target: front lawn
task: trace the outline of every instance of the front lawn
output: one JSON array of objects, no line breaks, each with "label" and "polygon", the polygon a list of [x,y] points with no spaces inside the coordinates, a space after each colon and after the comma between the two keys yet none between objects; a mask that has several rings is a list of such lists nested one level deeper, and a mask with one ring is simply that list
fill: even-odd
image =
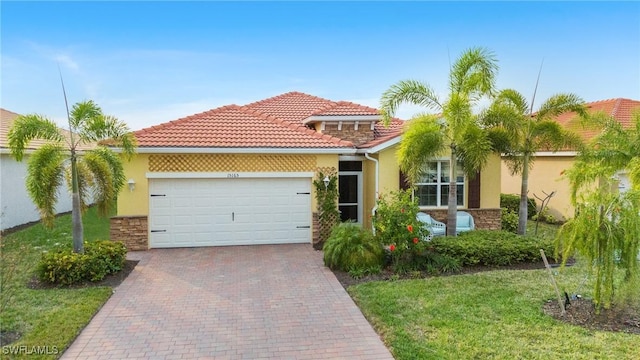
[{"label": "front lawn", "polygon": [[[9,349],[2,347],[2,358],[50,358],[53,352],[60,356],[87,323],[112,294],[111,287],[62,288],[42,289],[34,290],[29,287],[29,282],[33,278],[36,267],[43,251],[65,245],[71,246],[71,218],[69,214],[56,219],[54,228],[49,230],[38,224],[6,236],[2,237],[2,260],[4,265],[2,269],[3,291],[1,302],[7,305],[0,317],[0,328],[3,332],[20,333],[20,339],[8,346],[27,346],[28,350],[34,347],[43,347],[50,355],[27,355],[24,350],[21,355],[7,355]],[[109,238],[109,219],[97,217],[96,208],[90,208],[83,218],[85,241],[104,240]]]},{"label": "front lawn", "polygon": [[[372,282],[350,287],[348,291],[397,359],[640,359],[640,339],[638,335],[590,330],[555,320],[541,311],[546,300],[555,298],[546,270],[505,270],[473,274],[398,281]],[[557,278],[561,287],[571,293],[579,289],[582,295],[590,297],[591,283],[583,284],[585,271],[576,267],[563,270]]]}]

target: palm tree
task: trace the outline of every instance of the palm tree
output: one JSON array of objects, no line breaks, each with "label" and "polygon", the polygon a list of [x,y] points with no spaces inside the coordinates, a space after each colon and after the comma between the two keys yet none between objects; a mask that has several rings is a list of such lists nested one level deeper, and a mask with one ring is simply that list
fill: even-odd
[{"label": "palm tree", "polygon": [[[29,194],[39,211],[44,225],[51,227],[53,223],[59,188],[65,176],[72,194],[73,250],[77,253],[84,253],[81,212],[91,200],[95,201],[101,215],[106,216],[109,212],[115,198],[125,182],[124,170],[120,157],[104,145],[107,139],[110,145],[120,146],[127,157],[134,155],[136,143],[135,138],[126,125],[113,117],[104,115],[100,107],[91,100],[74,104],[68,117],[70,131],[66,132],[58,128],[53,121],[43,116],[34,114],[17,116],[8,134],[9,146],[13,157],[18,161],[22,161],[26,147],[32,139],[41,139],[48,142],[34,151],[28,162],[26,185]],[[98,144],[93,150],[81,151],[82,146],[89,144]]]},{"label": "palm tree", "polygon": [[473,115],[472,107],[484,96],[489,95],[494,91],[496,74],[498,67],[493,53],[483,48],[472,48],[463,52],[451,67],[449,78],[449,97],[441,102],[435,92],[428,84],[414,80],[404,80],[393,85],[382,94],[381,107],[385,121],[389,121],[394,115],[398,107],[404,103],[414,104],[439,112],[440,115],[418,114],[409,122],[398,150],[399,165],[402,171],[406,173],[410,183],[415,184],[421,178],[430,159],[445,154],[448,146],[450,152],[447,235],[455,236],[457,203],[456,172],[456,162],[460,163],[465,173],[472,178],[486,162],[493,149],[492,143],[486,131],[481,128],[477,116]]},{"label": "palm tree", "polygon": [[488,126],[499,127],[509,136],[506,146],[501,149],[506,155],[506,162],[512,175],[521,174],[521,186],[519,211],[518,234],[525,235],[528,216],[528,186],[529,172],[534,161],[536,152],[543,150],[556,151],[569,147],[579,146],[580,140],[578,136],[571,132],[562,128],[554,118],[561,114],[568,112],[574,112],[583,117],[587,115],[583,99],[571,93],[554,95],[544,101],[536,113],[532,113],[533,104],[529,105],[524,96],[512,89],[501,90],[483,117],[485,122]]}]

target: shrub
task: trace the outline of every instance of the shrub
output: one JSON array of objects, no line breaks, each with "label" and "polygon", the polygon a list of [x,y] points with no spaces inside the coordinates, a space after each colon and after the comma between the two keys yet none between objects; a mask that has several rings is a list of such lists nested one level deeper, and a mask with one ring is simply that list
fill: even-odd
[{"label": "shrub", "polygon": [[356,224],[347,222],[339,224],[333,228],[329,237],[325,243],[323,248],[324,252],[324,261],[325,265],[332,269],[337,269],[354,273],[367,272],[380,267],[383,262],[384,251],[382,245],[373,237],[371,233]]},{"label": "shrub", "polygon": [[539,214],[535,214],[532,218],[532,220],[536,221],[540,220],[540,222],[544,222],[550,224],[558,224],[563,222],[557,219],[551,214],[549,212],[547,208],[546,208]]},{"label": "shrub", "polygon": [[43,254],[42,258],[37,268],[38,277],[43,281],[61,285],[70,285],[80,283],[86,281],[100,281],[107,275],[121,270],[126,259],[126,248],[122,243],[105,240],[85,243],[85,254],[73,253],[71,249],[61,249]]},{"label": "shrub", "polygon": [[439,253],[435,251],[430,248],[417,254],[414,258],[413,262],[415,269],[427,271],[428,273],[433,275],[445,273],[456,273],[460,271],[462,267],[461,262],[457,259],[447,254]]},{"label": "shrub", "polygon": [[416,216],[419,211],[419,208],[416,201],[412,200],[411,191],[400,191],[396,192],[392,192],[378,200],[376,214],[373,219],[373,223],[376,236],[383,245],[394,245],[399,252],[408,249],[413,242],[413,238],[417,237],[421,240],[426,234],[426,230],[421,225]]},{"label": "shrub", "polygon": [[[514,214],[519,214],[520,195],[512,194],[500,194],[500,207],[507,210],[516,213]],[[537,212],[537,206],[535,198],[528,198],[528,218],[531,219]]]},{"label": "shrub", "polygon": [[517,212],[514,212],[506,208],[502,208],[501,219],[502,226],[502,230],[517,234],[519,216]]},{"label": "shrub", "polygon": [[540,261],[540,248],[549,256],[554,253],[554,242],[549,239],[541,239],[529,236],[521,236],[505,231],[476,230],[476,231],[463,233],[455,237],[443,237],[435,238],[430,242],[436,252],[458,259],[462,266],[483,265],[491,266],[496,265],[507,265],[525,262],[535,262]]}]

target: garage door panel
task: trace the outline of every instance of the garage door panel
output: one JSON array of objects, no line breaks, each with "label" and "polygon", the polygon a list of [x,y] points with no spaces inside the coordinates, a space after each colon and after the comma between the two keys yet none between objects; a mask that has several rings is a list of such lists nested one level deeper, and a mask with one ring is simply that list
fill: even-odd
[{"label": "garage door panel", "polygon": [[265,179],[151,179],[150,184],[150,194],[163,195],[150,197],[150,230],[162,230],[166,232],[151,232],[151,247],[176,247],[295,243],[310,243],[311,201],[311,178],[267,178]]}]

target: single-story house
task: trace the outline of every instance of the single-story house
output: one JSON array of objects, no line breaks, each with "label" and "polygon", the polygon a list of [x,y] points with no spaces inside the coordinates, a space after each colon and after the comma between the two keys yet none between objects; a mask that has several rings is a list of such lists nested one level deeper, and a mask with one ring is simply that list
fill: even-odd
[{"label": "single-story house", "polygon": [[[565,220],[574,216],[574,209],[570,201],[570,189],[568,180],[562,176],[565,170],[571,168],[577,155],[577,151],[566,151],[550,152],[546,151],[536,153],[536,158],[529,175],[529,197],[538,196],[544,198],[544,192],[548,194],[555,191],[555,195],[551,199],[548,206],[550,214],[559,220]],[[640,101],[622,98],[618,98],[587,103],[587,107],[590,112],[602,112],[613,117],[626,127],[631,127],[631,116],[634,111],[640,111]],[[512,176],[503,160],[501,182],[502,192],[509,194],[520,194],[521,179],[519,175]],[[593,129],[584,129],[569,122],[576,117],[576,113],[566,113],[559,116],[556,120],[565,127],[577,132],[586,142],[591,139],[598,133]],[[625,173],[618,174],[620,191],[625,191],[630,185],[628,177]]]},{"label": "single-story house", "polygon": [[[342,218],[369,227],[377,196],[400,189],[404,184],[396,159],[396,148],[401,139],[402,121],[395,119],[386,128],[381,122],[382,117],[377,109],[345,101],[333,101],[298,92],[291,92],[242,106],[228,105],[137,131],[138,153],[131,162],[125,162],[125,171],[130,186],[119,193],[117,215],[111,221],[111,240],[123,240],[130,249],[288,243],[310,243],[317,240],[317,207],[313,182],[319,172],[338,176],[339,194],[338,205]],[[460,207],[474,214],[478,228],[500,228],[499,196],[500,158],[496,154],[481,174],[471,181],[460,175],[459,179]],[[416,193],[424,210],[443,221],[446,216],[448,158],[434,159],[432,169],[433,176],[418,185]]]},{"label": "single-story house", "polygon": [[[22,162],[18,162],[11,156],[7,136],[9,131],[19,114],[0,108],[0,231],[5,231],[15,227],[40,220],[40,214],[27,192],[25,182],[27,174],[27,164],[31,153],[46,142],[38,139],[32,140],[28,145]],[[60,187],[58,197],[58,201],[55,207],[57,214],[72,211],[71,196],[66,187]],[[62,134],[69,134],[66,130],[61,129]],[[83,146],[82,149],[88,149],[92,146]]]}]

